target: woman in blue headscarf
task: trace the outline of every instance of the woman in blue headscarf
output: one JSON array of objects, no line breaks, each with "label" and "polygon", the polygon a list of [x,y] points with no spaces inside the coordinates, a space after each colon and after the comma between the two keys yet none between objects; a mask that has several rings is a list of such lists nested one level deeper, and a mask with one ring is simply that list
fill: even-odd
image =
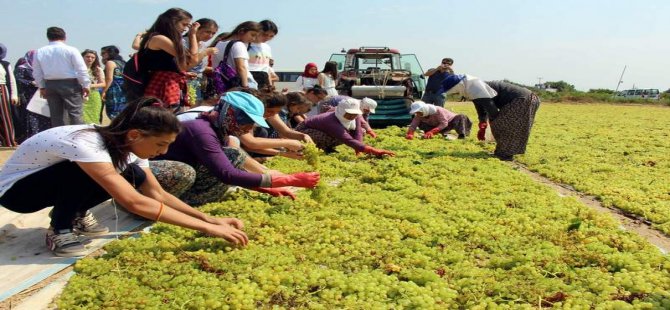
[{"label": "woman in blue headscarf", "polygon": [[491,130],[496,141],[495,156],[502,160],[511,161],[516,154],[524,154],[537,110],[540,104],[539,98],[528,89],[510,83],[499,81],[483,81],[476,77],[468,75],[460,75],[450,74],[442,82],[443,89],[447,94],[458,93],[473,101],[479,118],[479,130],[477,136],[479,140],[484,140],[485,131],[487,127],[487,120],[491,126]]},{"label": "woman in blue headscarf", "polygon": [[[318,172],[298,173],[287,175],[276,172],[271,172],[250,157],[240,149],[239,140],[234,137],[250,132],[255,126],[268,127],[264,117],[264,104],[258,99],[249,93],[238,91],[232,91],[224,94],[215,108],[209,112],[205,112],[195,120],[183,122],[183,129],[165,155],[158,159],[183,162],[193,167],[196,173],[194,183],[181,197],[185,201],[196,205],[222,200],[230,186],[234,185],[255,190],[275,196],[288,196],[295,198],[292,192],[282,187],[291,186],[312,188],[317,184],[320,176]],[[157,162],[151,166],[160,182],[172,180],[171,172],[160,168],[161,164]]]}]

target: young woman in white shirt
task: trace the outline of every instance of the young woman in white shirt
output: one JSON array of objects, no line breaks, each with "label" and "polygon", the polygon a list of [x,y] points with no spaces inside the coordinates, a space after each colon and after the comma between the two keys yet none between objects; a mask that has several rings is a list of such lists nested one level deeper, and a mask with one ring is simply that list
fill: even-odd
[{"label": "young woman in white shirt", "polygon": [[235,68],[240,79],[241,87],[257,89],[258,84],[254,79],[249,70],[249,57],[248,48],[250,43],[254,42],[262,29],[259,23],[251,21],[247,21],[240,24],[231,32],[227,35],[220,38],[220,41],[215,45],[219,52],[213,56],[212,66],[216,68],[225,57],[225,52],[226,48],[231,41],[236,41],[230,49],[227,59],[227,64],[232,67]]},{"label": "young woman in white shirt", "polygon": [[318,75],[318,85],[325,89],[329,96],[335,96],[339,94],[336,89],[337,73],[338,75],[337,68],[337,62],[329,61],[325,63],[324,68]]},{"label": "young woman in white shirt", "polygon": [[148,159],[165,153],[181,129],[180,123],[171,111],[160,107],[162,103],[158,99],[143,97],[130,103],[108,126],[78,125],[57,127],[40,133],[27,140],[18,148],[0,171],[0,204],[10,210],[21,213],[31,213],[53,205],[51,227],[47,233],[47,245],[57,256],[78,256],[86,254],[86,250],[74,233],[89,235],[105,234],[109,229],[97,223],[89,209],[111,197],[129,211],[146,218],[201,231],[210,235],[223,238],[233,243],[245,245],[249,240],[242,230],[243,222],[234,218],[215,218],[194,209],[163,189],[150,170]]},{"label": "young woman in white shirt", "polygon": [[305,67],[304,71],[302,75],[298,77],[296,81],[297,91],[306,91],[312,88],[316,85],[318,85],[318,76],[319,72],[316,63],[307,63]]},{"label": "young woman in white shirt", "polygon": [[272,51],[270,46],[267,42],[273,39],[278,33],[278,28],[275,23],[269,20],[264,20],[259,23],[262,29],[254,42],[250,44],[249,53],[249,67],[250,71],[258,85],[258,89],[270,88],[273,84],[270,73],[271,69],[270,61],[272,58]]}]

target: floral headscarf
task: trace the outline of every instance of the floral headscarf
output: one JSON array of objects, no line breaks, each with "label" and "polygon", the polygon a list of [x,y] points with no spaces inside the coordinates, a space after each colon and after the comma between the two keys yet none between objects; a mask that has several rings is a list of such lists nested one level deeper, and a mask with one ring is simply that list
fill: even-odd
[{"label": "floral headscarf", "polygon": [[30,50],[21,58],[17,61],[16,68],[20,68],[32,72],[33,68],[32,64],[36,53],[36,50]]}]

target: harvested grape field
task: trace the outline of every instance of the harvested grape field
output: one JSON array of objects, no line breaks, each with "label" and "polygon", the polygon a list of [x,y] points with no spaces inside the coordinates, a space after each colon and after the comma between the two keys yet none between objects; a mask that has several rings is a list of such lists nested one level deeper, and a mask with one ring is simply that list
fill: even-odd
[{"label": "harvested grape field", "polygon": [[[227,201],[201,207],[210,214],[243,218],[252,243],[247,248],[235,248],[223,241],[162,223],[140,237],[111,242],[102,257],[80,259],[69,283],[57,303],[61,309],[301,309],[533,309],[546,308],[581,309],[670,309],[670,259],[636,233],[625,230],[610,215],[597,212],[573,197],[565,197],[508,164],[489,157],[492,145],[481,145],[471,137],[464,141],[404,139],[404,129],[392,127],[378,131],[379,138],[370,141],[371,145],[396,151],[397,157],[379,159],[355,156],[351,149],[341,146],[335,154],[320,155],[317,161],[323,184],[313,191],[300,191],[296,201],[240,192]],[[543,104],[539,111],[527,154],[518,158],[519,162],[549,178],[596,197],[607,207],[621,209],[651,222],[655,228],[667,232],[670,201],[668,150],[670,142],[666,127],[670,109],[645,106]],[[272,160],[272,167],[287,172],[311,169],[305,161]],[[475,117],[472,105],[451,104],[450,109]]]}]

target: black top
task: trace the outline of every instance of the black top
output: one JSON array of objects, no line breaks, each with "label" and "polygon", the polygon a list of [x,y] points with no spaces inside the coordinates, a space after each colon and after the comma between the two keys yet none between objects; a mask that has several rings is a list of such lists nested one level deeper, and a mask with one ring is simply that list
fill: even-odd
[{"label": "black top", "polygon": [[526,98],[532,94],[530,90],[513,84],[501,81],[487,81],[486,83],[499,94],[493,98],[496,107],[501,108],[516,99],[521,98]]},{"label": "black top", "polygon": [[443,92],[442,87],[442,82],[445,78],[450,73],[446,70],[443,72],[438,69],[430,76],[429,75],[426,85],[425,91],[433,93],[442,92]]},{"label": "black top", "polygon": [[163,50],[155,50],[146,48],[141,51],[140,57],[140,62],[145,68],[148,72],[159,71],[166,71],[181,72],[175,60],[175,57]]}]

